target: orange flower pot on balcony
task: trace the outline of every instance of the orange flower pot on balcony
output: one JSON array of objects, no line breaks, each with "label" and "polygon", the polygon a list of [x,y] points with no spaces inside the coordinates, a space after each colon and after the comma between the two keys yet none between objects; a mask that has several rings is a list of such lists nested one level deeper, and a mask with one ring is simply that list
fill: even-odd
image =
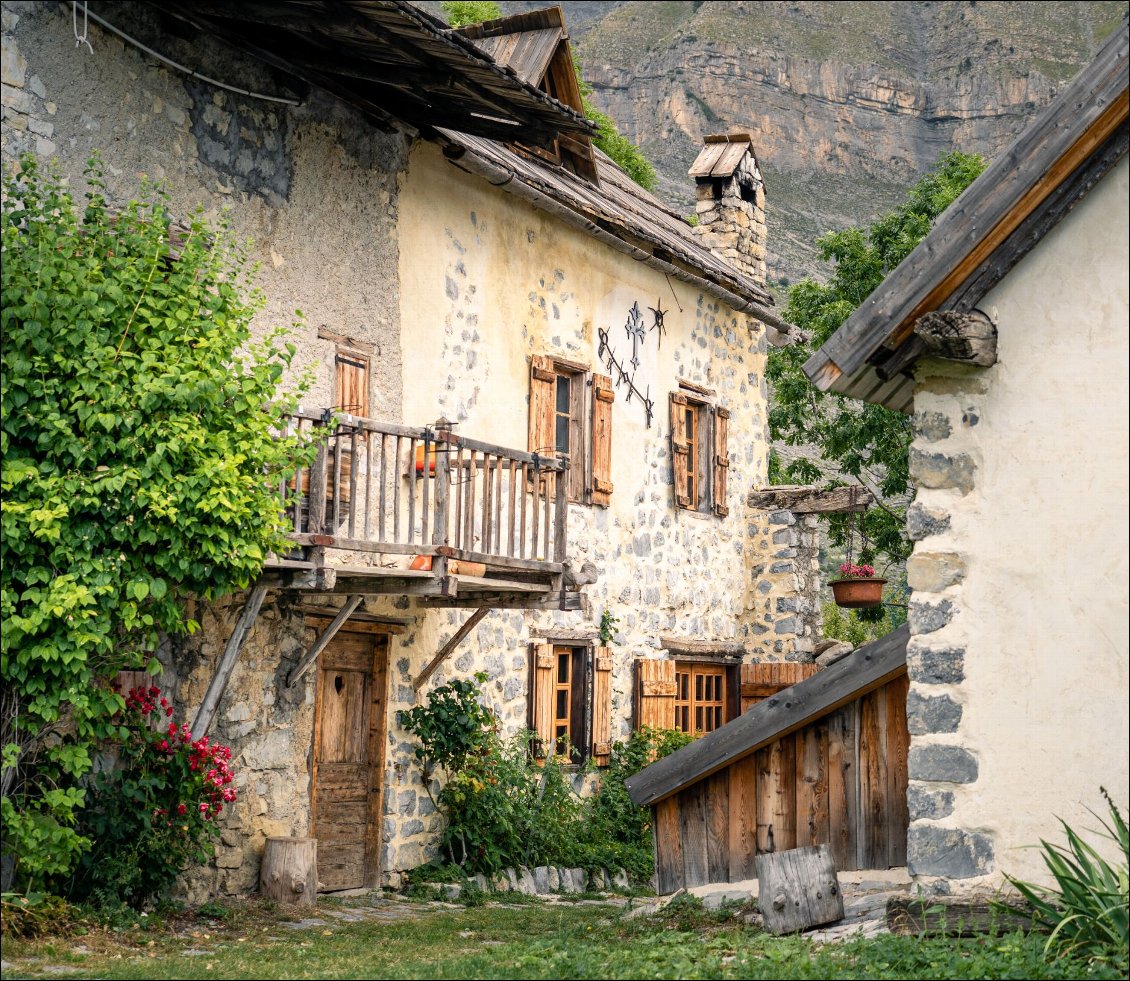
[{"label": "orange flower pot on balcony", "polygon": [[866,608],[881,605],[882,599],[882,589],[888,580],[882,578],[848,578],[831,581],[830,585],[836,605],[845,608]]},{"label": "orange flower pot on balcony", "polygon": [[421,445],[416,447],[415,456],[415,470],[417,475],[423,475],[426,469],[428,475],[434,477],[436,469],[436,458],[438,451],[438,447],[434,443],[427,453],[426,467],[425,464],[425,447]]}]

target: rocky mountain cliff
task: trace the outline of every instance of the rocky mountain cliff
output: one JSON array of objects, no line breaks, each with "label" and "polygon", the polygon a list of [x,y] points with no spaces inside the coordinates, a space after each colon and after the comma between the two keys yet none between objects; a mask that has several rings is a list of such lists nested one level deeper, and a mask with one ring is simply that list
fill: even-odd
[{"label": "rocky mountain cliff", "polygon": [[[686,174],[705,134],[733,129],[750,131],[766,178],[771,280],[789,281],[820,270],[814,242],[821,233],[865,221],[887,207],[944,152],[954,148],[994,156],[1090,57],[1128,11],[1126,2],[790,2],[786,0],[742,0],[738,2],[565,2],[561,3],[596,103],[646,152],[661,176],[660,194],[689,213],[693,210],[693,186]],[[502,2],[507,13],[545,5],[537,2]]]}]

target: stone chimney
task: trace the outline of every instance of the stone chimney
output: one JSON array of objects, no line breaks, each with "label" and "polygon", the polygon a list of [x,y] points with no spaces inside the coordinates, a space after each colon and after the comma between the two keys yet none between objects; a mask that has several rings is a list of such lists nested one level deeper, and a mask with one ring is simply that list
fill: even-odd
[{"label": "stone chimney", "polygon": [[766,281],[766,252],[765,195],[762,177],[753,149],[750,135],[746,133],[706,135],[703,147],[688,173],[696,180],[696,211],[698,222],[693,231],[705,245],[748,277],[763,286]]}]

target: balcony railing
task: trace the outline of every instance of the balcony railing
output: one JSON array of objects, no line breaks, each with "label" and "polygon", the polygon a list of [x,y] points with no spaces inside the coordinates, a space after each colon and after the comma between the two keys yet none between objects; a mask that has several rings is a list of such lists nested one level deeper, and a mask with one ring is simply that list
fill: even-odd
[{"label": "balcony railing", "polygon": [[304,547],[328,547],[353,551],[442,557],[510,569],[560,573],[567,549],[567,501],[564,474],[568,461],[472,440],[440,426],[417,428],[346,415],[327,424],[325,412],[298,411],[289,424],[296,430],[318,432],[318,450],[314,462],[281,486],[284,505],[294,524],[293,540]]}]

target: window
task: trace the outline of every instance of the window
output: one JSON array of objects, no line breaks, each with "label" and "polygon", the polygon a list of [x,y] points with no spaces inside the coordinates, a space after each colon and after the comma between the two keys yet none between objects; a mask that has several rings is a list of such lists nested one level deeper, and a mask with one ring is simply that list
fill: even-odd
[{"label": "window", "polygon": [[711,732],[738,715],[739,674],[740,666],[716,661],[685,661],[641,659],[636,662],[636,686],[635,725],[664,729],[677,729],[695,736]]},{"label": "window", "polygon": [[555,454],[568,459],[569,466],[566,475],[568,499],[573,502],[609,505],[612,488],[611,475],[611,408],[614,392],[610,377],[589,372],[584,366],[546,356],[535,356],[531,362],[528,450],[545,456]]},{"label": "window", "polygon": [[712,512],[720,516],[728,515],[727,482],[729,465],[728,444],[728,428],[729,410],[706,401],[703,394],[680,390],[670,394],[672,469],[675,503],[678,508],[700,512]]},{"label": "window", "polygon": [[357,416],[367,417],[369,413],[369,360],[367,356],[352,352],[339,350],[335,357],[335,407],[339,412]]},{"label": "window", "polygon": [[547,643],[531,645],[532,663],[529,725],[536,734],[535,757],[542,760],[552,755],[566,763],[580,763],[591,757],[599,765],[608,764],[611,736],[611,684],[612,662],[610,648]]},{"label": "window", "polygon": [[675,670],[676,687],[675,700],[675,728],[693,735],[709,733],[720,727],[726,720],[727,698],[727,668],[722,665],[676,663]]}]

